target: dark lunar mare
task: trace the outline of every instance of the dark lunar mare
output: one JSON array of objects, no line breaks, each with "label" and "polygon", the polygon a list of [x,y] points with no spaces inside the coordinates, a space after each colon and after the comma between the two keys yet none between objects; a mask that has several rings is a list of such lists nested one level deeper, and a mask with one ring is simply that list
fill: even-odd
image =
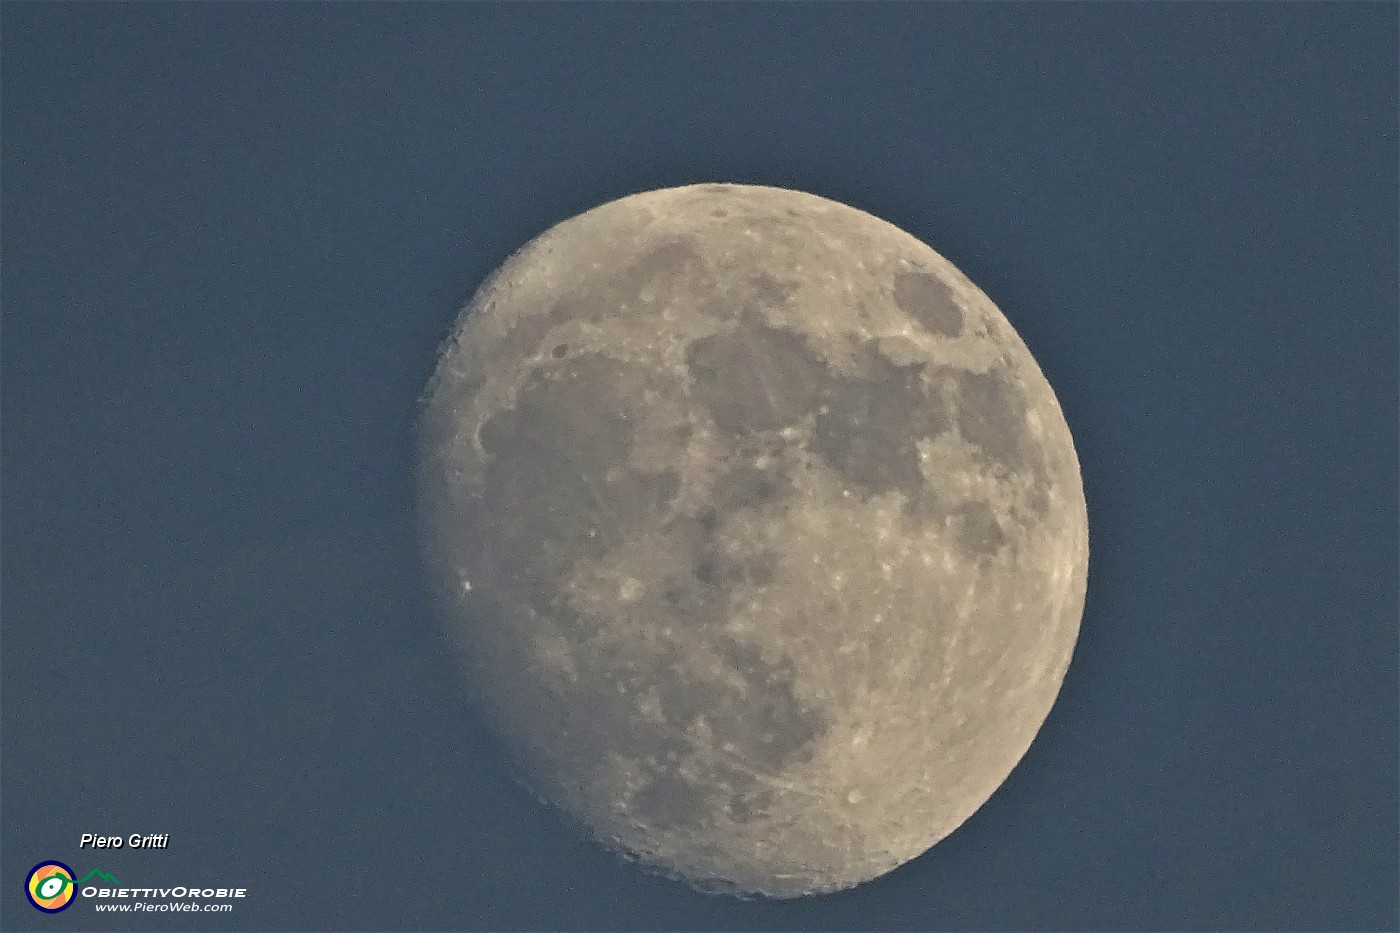
[{"label": "dark lunar mare", "polygon": [[[954,429],[1009,469],[1026,465],[1017,423],[1024,407],[1006,379],[948,369],[929,378],[925,364],[895,364],[870,341],[856,346],[854,375],[840,375],[797,334],[769,326],[754,314],[745,314],[736,329],[695,340],[686,351],[694,396],[733,447],[708,497],[712,505],[697,515],[667,514],[679,481],[674,472],[645,473],[627,466],[635,439],[635,400],[647,387],[648,375],[602,353],[544,353],[512,405],[486,418],[479,433],[486,458],[485,484],[469,503],[476,532],[459,553],[497,598],[481,605],[499,632],[535,629],[509,617],[522,613],[551,622],[570,643],[579,678],[567,694],[504,715],[533,719],[526,727],[550,752],[533,771],[543,776],[585,772],[596,763],[585,759],[561,760],[559,749],[606,748],[645,763],[651,777],[633,802],[639,818],[677,829],[710,811],[709,788],[726,787],[724,806],[735,820],[751,819],[768,793],[751,773],[780,774],[818,741],[829,724],[795,695],[791,660],[766,657],[722,632],[734,591],[772,581],[776,560],[772,554],[734,556],[721,547],[723,525],[730,517],[782,498],[786,467],[761,470],[751,465],[765,435],[805,421],[813,426],[811,450],[863,497],[895,490],[927,517],[938,501],[920,471],[916,442]],[[647,659],[597,637],[612,621],[580,612],[561,597],[563,584],[581,566],[600,561],[638,535],[660,531],[679,549],[676,566],[689,570],[668,578],[658,600],[644,602],[645,625],[673,624],[697,631],[744,685],[736,691],[727,679],[695,674],[677,650],[663,644]],[[972,553],[995,554],[1007,538],[984,502],[952,507],[959,544]],[[718,743],[736,748],[734,767],[712,765],[684,778],[673,766],[694,752],[687,732],[702,715]],[[656,695],[667,727],[659,730],[640,721],[636,697]],[[514,643],[505,650],[529,664],[530,646]]]},{"label": "dark lunar mare", "polygon": [[[557,774],[587,772],[598,764],[589,757],[570,758],[559,750],[605,748],[639,761],[650,773],[649,784],[633,801],[638,817],[676,829],[708,812],[707,788],[722,787],[736,819],[746,818],[766,796],[750,772],[779,773],[816,741],[827,727],[823,715],[806,707],[794,694],[795,673],[789,660],[766,657],[721,632],[733,590],[772,577],[772,556],[741,560],[720,548],[721,523],[739,510],[756,508],[779,495],[780,476],[739,466],[719,481],[712,506],[697,516],[666,515],[678,484],[674,472],[648,474],[626,466],[635,441],[634,400],[643,391],[646,375],[600,353],[555,360],[551,354],[525,383],[514,404],[487,417],[479,434],[486,459],[485,483],[467,505],[475,533],[463,538],[457,553],[475,576],[477,589],[497,594],[495,600],[478,602],[485,626],[505,636],[482,654],[505,652],[529,664],[531,647],[504,633],[536,630],[544,619],[568,640],[579,677],[566,693],[498,714],[515,721],[508,735],[527,728],[549,752],[529,770],[547,781]],[[663,533],[679,551],[676,567],[689,569],[670,580],[658,599],[643,602],[639,624],[697,629],[742,685],[694,671],[674,647],[660,642],[649,657],[598,636],[615,620],[580,611],[561,596],[565,582],[581,568],[603,561],[617,548],[655,531]],[[716,742],[734,746],[733,765],[713,764],[688,777],[678,776],[673,764],[694,755],[688,731],[702,715]],[[637,698],[651,693],[658,699],[667,727],[658,729],[640,720]]]}]

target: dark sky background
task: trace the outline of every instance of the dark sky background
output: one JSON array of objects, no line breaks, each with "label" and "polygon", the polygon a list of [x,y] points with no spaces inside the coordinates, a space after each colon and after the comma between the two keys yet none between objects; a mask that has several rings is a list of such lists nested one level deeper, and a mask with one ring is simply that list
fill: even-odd
[{"label": "dark sky background", "polygon": [[[59,929],[1396,929],[1397,917],[1397,8],[1394,4],[870,5],[4,5],[3,18],[3,833],[0,927]],[[851,892],[794,902],[742,902],[706,896],[632,868],[580,838],[518,789],[476,719],[427,600],[411,525],[414,405],[457,308],[509,252],[557,221],[629,192],[700,181],[741,181],[803,189],[860,207],[908,230],[947,256],[1000,304],[1058,391],[1082,461],[1091,518],[1091,576],[1082,636],[1060,700],[1023,764],[980,812],[922,858]],[[32,911],[20,891],[29,867],[51,857],[139,884],[219,883],[250,889],[233,914],[105,917],[82,903],[53,918]],[[168,851],[79,852],[80,833],[170,833]]]}]

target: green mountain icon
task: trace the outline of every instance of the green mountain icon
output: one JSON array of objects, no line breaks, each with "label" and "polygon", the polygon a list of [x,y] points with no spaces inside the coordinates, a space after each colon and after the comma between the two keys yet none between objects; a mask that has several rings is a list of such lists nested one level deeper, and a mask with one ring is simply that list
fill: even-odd
[{"label": "green mountain icon", "polygon": [[111,875],[98,870],[94,870],[80,880],[73,883],[76,885],[82,885],[91,879],[95,876],[108,883],[114,885],[120,885],[120,881]]}]

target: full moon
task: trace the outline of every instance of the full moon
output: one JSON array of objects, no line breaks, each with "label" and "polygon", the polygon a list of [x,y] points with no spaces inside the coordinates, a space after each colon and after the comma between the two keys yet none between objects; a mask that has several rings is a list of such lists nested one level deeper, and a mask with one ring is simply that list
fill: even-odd
[{"label": "full moon", "polygon": [[428,565],[482,712],[513,750],[524,782],[617,851],[702,889],[785,898],[842,889],[885,874],[945,838],[988,799],[1026,752],[1060,691],[1084,608],[1088,550],[1086,506],[1073,441],[1052,388],[1009,321],[977,287],[927,244],[866,212],[807,193],[749,185],[703,184],[626,196],[556,225],[509,258],[476,292],[442,351],[421,412],[420,507]]}]

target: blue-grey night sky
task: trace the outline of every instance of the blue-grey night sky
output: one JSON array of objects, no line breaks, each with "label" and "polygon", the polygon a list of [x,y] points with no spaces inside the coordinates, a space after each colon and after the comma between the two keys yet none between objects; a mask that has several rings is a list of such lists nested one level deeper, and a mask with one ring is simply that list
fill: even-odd
[{"label": "blue-grey night sky", "polygon": [[[114,5],[5,3],[3,31],[3,786],[0,925],[13,929],[1396,929],[1397,917],[1397,7],[1393,4]],[[868,210],[932,244],[992,297],[1026,340],[1058,394],[1081,455],[1091,526],[1090,582],[1082,635],[1060,699],[1027,757],[982,811],[923,857],[852,892],[786,903],[720,900],[640,872],[580,838],[518,788],[477,719],[429,603],[412,525],[415,406],[456,310],[505,255],[557,221],[624,194],[704,180],[799,188]],[[83,903],[50,918],[32,911],[20,891],[29,867],[50,857],[138,883],[230,883],[250,889],[233,914],[111,917]],[[82,833],[170,833],[167,851],[80,852]]]}]

